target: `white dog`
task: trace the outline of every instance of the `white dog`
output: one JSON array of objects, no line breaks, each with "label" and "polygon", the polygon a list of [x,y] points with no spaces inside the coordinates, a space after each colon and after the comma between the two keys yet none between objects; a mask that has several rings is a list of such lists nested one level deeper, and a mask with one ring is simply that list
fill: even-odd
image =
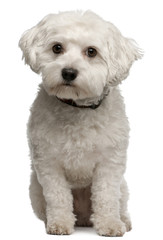
[{"label": "white dog", "polygon": [[121,236],[132,228],[127,209],[128,192],[126,183],[123,176],[126,168],[126,153],[129,135],[129,127],[122,96],[117,85],[128,76],[129,70],[133,62],[143,56],[132,40],[123,37],[117,28],[112,24],[105,21],[90,11],[84,12],[77,11],[48,15],[33,28],[24,33],[19,43],[26,63],[30,65],[31,69],[37,73],[41,73],[43,81],[36,99],[32,107],[28,127],[28,136],[32,162],[32,170],[30,190],[30,195],[33,208],[37,216],[45,222],[47,233],[52,234],[71,234],[74,230],[74,225],[83,226],[94,226],[98,234],[106,236]]}]

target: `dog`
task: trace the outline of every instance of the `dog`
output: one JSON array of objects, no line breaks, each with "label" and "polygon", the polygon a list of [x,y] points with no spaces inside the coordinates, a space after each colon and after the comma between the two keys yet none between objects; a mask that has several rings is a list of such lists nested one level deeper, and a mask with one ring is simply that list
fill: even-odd
[{"label": "dog", "polygon": [[72,11],[47,15],[35,26],[23,34],[19,43],[25,62],[35,72],[42,75],[42,81],[40,85],[38,94],[31,108],[31,114],[29,119],[27,132],[30,151],[32,172],[31,176],[30,193],[31,202],[34,212],[45,223],[47,234],[66,235],[73,233],[75,225],[80,226],[93,226],[99,235],[106,236],[121,236],[127,231],[131,230],[131,223],[127,208],[128,190],[124,175],[126,167],[127,151],[129,135],[129,124],[126,116],[124,102],[118,86],[128,75],[130,68],[134,61],[142,58],[142,52],[133,40],[123,37],[119,30],[111,23],[106,21],[91,11]]}]

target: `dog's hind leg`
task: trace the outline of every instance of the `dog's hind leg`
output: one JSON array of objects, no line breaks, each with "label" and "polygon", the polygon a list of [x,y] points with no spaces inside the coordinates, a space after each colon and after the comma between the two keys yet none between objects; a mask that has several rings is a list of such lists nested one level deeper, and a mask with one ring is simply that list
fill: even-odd
[{"label": "dog's hind leg", "polygon": [[36,173],[33,169],[33,171],[31,175],[31,183],[29,189],[29,191],[31,202],[32,207],[34,212],[39,219],[44,221],[46,225],[46,203],[43,194],[42,186],[39,184]]},{"label": "dog's hind leg", "polygon": [[121,221],[123,221],[124,222],[126,226],[126,230],[129,231],[132,229],[132,226],[129,214],[127,208],[127,203],[129,196],[127,184],[124,178],[123,178],[120,188],[121,193],[120,204],[120,215]]}]

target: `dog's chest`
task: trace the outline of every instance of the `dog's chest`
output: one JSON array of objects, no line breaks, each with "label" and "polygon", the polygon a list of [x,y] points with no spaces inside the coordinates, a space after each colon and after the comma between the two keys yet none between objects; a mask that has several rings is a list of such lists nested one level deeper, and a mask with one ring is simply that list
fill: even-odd
[{"label": "dog's chest", "polygon": [[80,120],[75,117],[77,116],[71,116],[70,119],[64,119],[63,121],[56,119],[56,123],[58,127],[54,129],[54,133],[53,136],[55,136],[54,142],[53,146],[56,153],[57,151],[57,158],[60,162],[64,169],[66,178],[73,187],[83,186],[84,187],[91,184],[93,173],[96,165],[98,161],[100,161],[101,146],[105,145],[102,142],[105,140],[104,133],[106,129],[104,131],[103,125],[100,126],[99,122],[94,119],[88,119],[88,116]]},{"label": "dog's chest", "polygon": [[62,163],[65,173],[65,175],[68,181],[74,188],[81,187],[85,187],[91,184],[92,180],[93,173],[96,166],[96,164],[99,160],[99,157],[96,151],[92,152],[87,152],[75,151],[77,152],[72,152],[67,155],[63,156],[62,161],[61,159]]}]

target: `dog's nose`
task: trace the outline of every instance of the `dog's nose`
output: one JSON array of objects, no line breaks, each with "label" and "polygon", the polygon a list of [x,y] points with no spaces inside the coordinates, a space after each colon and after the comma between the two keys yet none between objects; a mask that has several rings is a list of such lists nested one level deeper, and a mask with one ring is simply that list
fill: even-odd
[{"label": "dog's nose", "polygon": [[64,68],[62,71],[62,75],[63,79],[64,79],[69,82],[74,80],[77,76],[78,75],[78,71],[76,69],[70,68]]}]

